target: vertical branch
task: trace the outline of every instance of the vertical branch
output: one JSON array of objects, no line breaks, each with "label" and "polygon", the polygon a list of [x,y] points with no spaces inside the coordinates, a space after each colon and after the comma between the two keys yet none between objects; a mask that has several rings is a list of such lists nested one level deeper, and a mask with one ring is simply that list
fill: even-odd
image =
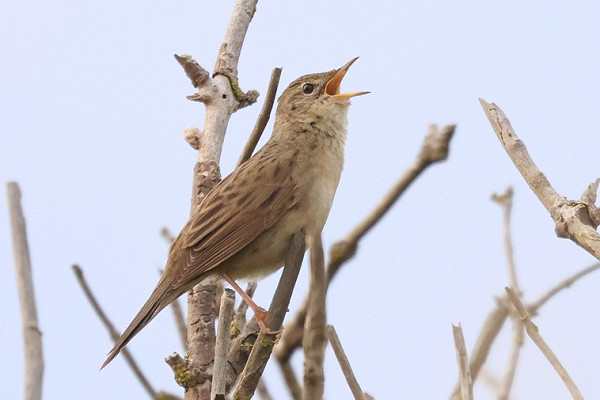
[{"label": "vertical branch", "polygon": [[[492,346],[508,316],[508,308],[504,305],[504,298],[497,301],[497,305],[488,315],[484,323],[475,345],[471,352],[470,371],[472,380],[476,379],[491,350]],[[458,382],[450,398],[452,400],[457,400],[461,399],[460,392],[460,382]]]},{"label": "vertical branch", "polygon": [[524,342],[524,326],[520,320],[513,319],[513,338],[508,363],[498,397],[498,400],[508,400],[516,372],[516,371],[521,349]]},{"label": "vertical branch", "polygon": [[211,399],[216,399],[221,397],[225,399],[226,383],[226,375],[227,359],[230,336],[230,327],[233,316],[233,310],[235,298],[235,294],[233,290],[229,289],[225,289],[221,297],[219,316],[219,324],[215,348],[215,357],[213,379],[211,391]]},{"label": "vertical branch", "polygon": [[17,286],[21,308],[23,337],[25,358],[24,400],[40,400],[42,396],[42,383],[44,366],[41,335],[38,323],[29,251],[26,231],[25,220],[21,204],[21,192],[17,182],[8,182],[7,187],[7,193],[13,243]]},{"label": "vertical branch", "polygon": [[324,262],[321,234],[319,232],[310,238],[310,243],[311,279],[310,283],[307,316],[303,345],[305,353],[304,384],[303,400],[317,400],[323,398],[324,388],[324,374],[323,367],[326,342],[325,328],[326,326],[326,299],[327,283]]},{"label": "vertical branch", "polygon": [[514,261],[514,252],[512,244],[510,225],[511,226],[512,203],[514,191],[512,187],[508,187],[503,195],[494,194],[492,196],[492,200],[499,204],[503,210],[503,239],[509,277],[509,281],[511,286],[516,289],[519,287],[517,278],[515,262]]},{"label": "vertical branch", "polygon": [[[204,69],[188,57],[176,57],[199,91],[188,99],[204,102],[206,113],[203,132],[197,132],[198,156],[194,171],[191,216],[199,206],[206,195],[220,179],[219,163],[223,141],[230,117],[236,110],[254,102],[242,93],[240,97],[237,75],[239,58],[247,30],[255,11],[257,0],[237,0],[222,44],[220,48],[212,79]],[[213,285],[199,285],[193,288],[188,297],[188,356],[193,366],[205,371],[210,371],[215,339],[215,313],[213,308],[217,288]],[[186,400],[210,399],[210,380],[206,379],[195,387],[188,389],[185,395]]]},{"label": "vertical branch", "polygon": [[460,388],[462,400],[473,400],[473,391],[471,374],[462,328],[460,325],[456,326],[452,326],[456,352],[457,361],[459,368],[459,376]]}]

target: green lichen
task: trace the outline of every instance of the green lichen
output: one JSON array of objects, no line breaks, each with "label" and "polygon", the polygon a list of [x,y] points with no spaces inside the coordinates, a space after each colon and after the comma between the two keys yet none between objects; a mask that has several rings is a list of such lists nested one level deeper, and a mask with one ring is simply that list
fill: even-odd
[{"label": "green lichen", "polygon": [[245,97],[246,96],[243,90],[239,87],[239,83],[237,78],[235,77],[231,77],[230,79],[230,83],[233,93],[235,97],[238,101],[242,101]]},{"label": "green lichen", "polygon": [[241,332],[241,330],[237,322],[236,321],[232,321],[230,327],[230,338],[233,339],[237,337]]},{"label": "green lichen", "polygon": [[174,373],[176,382],[181,386],[186,388],[195,387],[198,383],[197,378],[191,375],[188,371],[185,365],[181,364],[178,364],[171,367]]},{"label": "green lichen", "polygon": [[259,346],[264,347],[273,347],[275,342],[275,340],[271,337],[268,335],[266,335],[262,337],[262,339],[258,342]]}]

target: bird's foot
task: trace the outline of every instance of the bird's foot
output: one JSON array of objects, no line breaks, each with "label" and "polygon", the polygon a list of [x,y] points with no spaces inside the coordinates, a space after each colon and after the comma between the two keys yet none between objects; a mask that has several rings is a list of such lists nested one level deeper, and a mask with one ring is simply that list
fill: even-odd
[{"label": "bird's foot", "polygon": [[259,307],[258,309],[253,310],[255,314],[256,319],[259,325],[261,333],[266,334],[272,335],[276,335],[278,339],[280,335],[282,330],[281,329],[274,331],[267,327],[266,323],[265,323],[268,312],[265,310]]}]

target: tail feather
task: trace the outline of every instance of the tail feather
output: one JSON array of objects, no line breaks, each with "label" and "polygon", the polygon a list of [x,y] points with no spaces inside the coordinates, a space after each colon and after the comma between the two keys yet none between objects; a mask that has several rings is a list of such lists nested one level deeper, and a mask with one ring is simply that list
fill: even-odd
[{"label": "tail feather", "polygon": [[112,361],[134,336],[142,330],[169,302],[160,301],[162,296],[159,296],[156,289],[141,309],[127,328],[115,343],[115,344],[111,351],[108,353],[107,358],[99,370],[101,370]]}]

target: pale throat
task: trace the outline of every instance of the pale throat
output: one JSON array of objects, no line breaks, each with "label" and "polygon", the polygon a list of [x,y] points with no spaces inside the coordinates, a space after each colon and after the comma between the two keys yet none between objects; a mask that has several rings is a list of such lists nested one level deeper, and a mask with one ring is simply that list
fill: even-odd
[{"label": "pale throat", "polygon": [[305,121],[308,121],[309,128],[318,129],[321,133],[339,140],[344,143],[346,138],[348,121],[347,116],[349,102],[339,103],[335,100],[329,98],[316,102],[308,111]]}]

